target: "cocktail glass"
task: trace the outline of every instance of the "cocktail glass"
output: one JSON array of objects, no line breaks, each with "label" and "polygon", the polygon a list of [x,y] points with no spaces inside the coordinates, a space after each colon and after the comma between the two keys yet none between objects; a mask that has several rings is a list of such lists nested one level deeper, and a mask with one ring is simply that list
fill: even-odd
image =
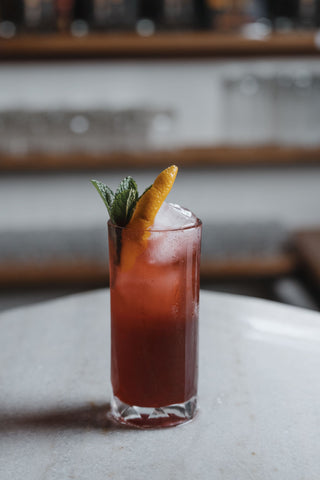
[{"label": "cocktail glass", "polygon": [[[182,226],[150,229],[146,232],[133,232],[129,229],[108,223],[111,308],[111,380],[113,392],[112,405],[112,415],[118,422],[140,428],[168,427],[189,421],[195,416],[197,409],[198,354],[199,280],[200,250],[202,222],[189,212],[188,224]],[[145,238],[142,251],[129,268],[123,264],[122,252],[126,242],[135,243],[142,234]]]}]

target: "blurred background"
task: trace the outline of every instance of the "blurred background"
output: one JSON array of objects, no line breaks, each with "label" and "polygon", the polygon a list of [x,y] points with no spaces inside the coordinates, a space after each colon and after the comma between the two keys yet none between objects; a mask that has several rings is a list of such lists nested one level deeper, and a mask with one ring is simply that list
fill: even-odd
[{"label": "blurred background", "polygon": [[320,306],[320,62],[320,0],[0,0],[0,310],[107,285],[107,255],[106,210],[89,181],[96,178],[115,188],[123,177],[129,174],[135,178],[142,192],[162,169],[174,162],[181,168],[169,200],[192,209],[204,223],[201,275],[202,288],[254,296],[318,310]]}]

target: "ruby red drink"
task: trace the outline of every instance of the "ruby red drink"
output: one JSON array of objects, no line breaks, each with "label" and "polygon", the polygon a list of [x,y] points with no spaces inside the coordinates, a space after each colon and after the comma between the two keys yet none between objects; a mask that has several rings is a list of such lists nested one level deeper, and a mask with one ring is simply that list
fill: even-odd
[{"label": "ruby red drink", "polygon": [[201,229],[201,222],[188,211],[177,206],[165,204],[164,209],[175,215],[181,224],[167,226],[160,224],[155,223],[135,258],[128,268],[121,257],[130,242],[135,242],[138,237],[132,236],[128,229],[109,224],[110,287],[111,293],[111,378],[113,390],[113,414],[119,421],[141,427],[167,426],[188,421],[195,415],[196,407],[198,368],[198,320],[199,298],[199,272]]}]

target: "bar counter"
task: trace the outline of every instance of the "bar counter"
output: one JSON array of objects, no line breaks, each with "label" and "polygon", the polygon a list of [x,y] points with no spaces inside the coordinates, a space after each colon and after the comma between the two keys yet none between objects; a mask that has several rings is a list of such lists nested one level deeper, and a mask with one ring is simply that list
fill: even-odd
[{"label": "bar counter", "polygon": [[0,316],[0,478],[13,480],[110,479],[194,479],[214,478],[227,480],[270,479],[320,479],[319,449],[320,397],[319,371],[320,367],[320,317],[318,313],[251,298],[202,291],[200,305],[200,348],[199,413],[193,422],[174,428],[144,431],[117,426],[108,417],[111,390],[108,382],[110,349],[109,336],[109,293],[104,289],[5,311]]}]

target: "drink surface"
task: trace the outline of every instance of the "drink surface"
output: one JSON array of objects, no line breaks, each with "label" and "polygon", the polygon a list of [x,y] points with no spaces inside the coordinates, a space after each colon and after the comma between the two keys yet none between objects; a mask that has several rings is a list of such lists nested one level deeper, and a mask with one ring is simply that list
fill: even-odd
[{"label": "drink surface", "polygon": [[[166,204],[161,208],[142,254],[138,256],[132,268],[128,270],[121,269],[121,241],[127,238],[121,234],[119,227],[109,226],[110,279],[111,301],[111,377],[114,395],[124,403],[146,407],[159,407],[184,402],[196,395],[198,370],[198,315],[199,293],[199,270],[201,222],[190,212],[179,207]],[[117,235],[110,235],[110,229],[118,229]]]}]

